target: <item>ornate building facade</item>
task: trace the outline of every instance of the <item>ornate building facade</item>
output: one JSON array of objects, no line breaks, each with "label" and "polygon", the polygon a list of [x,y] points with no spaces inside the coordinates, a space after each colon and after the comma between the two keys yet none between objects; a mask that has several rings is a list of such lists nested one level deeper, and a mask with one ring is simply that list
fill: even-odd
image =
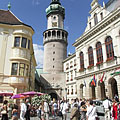
[{"label": "ornate building facade", "polygon": [[7,10],[0,10],[0,92],[6,92],[19,93],[23,92],[31,87],[32,90],[34,87],[35,71],[36,63],[34,55],[32,40],[32,37],[34,33],[34,31],[32,27],[20,21],[11,11]]},{"label": "ornate building facade", "polygon": [[[77,72],[75,78],[74,76],[76,86],[77,86],[77,97],[79,98],[94,99],[103,99],[107,96],[111,98],[113,98],[116,94],[120,97],[120,51],[120,1],[118,0],[110,0],[106,3],[107,4],[103,3],[103,6],[99,5],[98,0],[93,0],[91,4],[90,16],[88,18],[87,26],[83,34],[77,39],[73,45],[75,48],[75,55],[73,55],[76,60],[76,65],[77,63],[76,70]],[[70,63],[68,67],[67,68],[67,64],[71,62],[73,58],[71,56],[64,60],[64,70],[66,74],[66,80],[68,80],[67,75],[68,77],[68,72],[70,75]],[[66,91],[72,91],[72,85],[66,83],[66,87],[69,89]],[[68,96],[68,99],[72,100],[71,99],[72,96],[71,92]],[[95,85],[92,85],[90,81],[95,80]],[[74,90],[73,88],[73,93],[75,93],[76,89],[76,87]],[[68,68],[67,70],[65,69]],[[70,77],[69,80],[71,79]]]}]

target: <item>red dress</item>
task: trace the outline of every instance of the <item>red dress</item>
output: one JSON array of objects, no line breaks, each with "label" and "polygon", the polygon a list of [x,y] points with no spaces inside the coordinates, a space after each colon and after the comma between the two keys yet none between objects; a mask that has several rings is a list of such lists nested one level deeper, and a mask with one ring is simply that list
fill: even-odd
[{"label": "red dress", "polygon": [[111,116],[115,117],[113,118],[117,120],[117,114],[118,114],[117,110],[118,112],[117,107],[117,103],[114,103],[113,106],[113,112],[112,110],[113,115]]}]

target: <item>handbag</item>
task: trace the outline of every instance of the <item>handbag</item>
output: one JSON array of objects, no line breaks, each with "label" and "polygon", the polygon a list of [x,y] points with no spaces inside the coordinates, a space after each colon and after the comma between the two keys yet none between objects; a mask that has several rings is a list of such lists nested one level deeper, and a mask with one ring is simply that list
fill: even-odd
[{"label": "handbag", "polygon": [[7,114],[7,112],[8,111],[5,110],[1,111],[1,114]]}]

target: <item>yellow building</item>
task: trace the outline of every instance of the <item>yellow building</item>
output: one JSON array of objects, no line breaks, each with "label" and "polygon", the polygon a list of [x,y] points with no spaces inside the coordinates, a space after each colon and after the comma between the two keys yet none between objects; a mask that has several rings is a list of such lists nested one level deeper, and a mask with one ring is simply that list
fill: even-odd
[{"label": "yellow building", "polygon": [[0,92],[7,92],[20,93],[26,91],[27,91],[31,88],[32,90],[34,87],[34,80],[35,75],[34,74],[36,63],[34,55],[32,40],[32,37],[34,33],[34,31],[32,27],[22,22],[10,11],[0,10]]}]

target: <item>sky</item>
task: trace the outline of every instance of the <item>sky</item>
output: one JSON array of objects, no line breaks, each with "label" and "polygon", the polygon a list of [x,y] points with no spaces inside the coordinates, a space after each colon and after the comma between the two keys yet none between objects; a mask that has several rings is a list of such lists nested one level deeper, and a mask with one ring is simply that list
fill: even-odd
[{"label": "sky", "polygon": [[[37,63],[37,68],[42,68],[43,64],[43,57],[44,53],[43,42],[43,33],[47,28],[47,21],[45,9],[48,7],[51,1],[52,0],[0,0],[0,9],[6,10],[8,9],[7,6],[10,1],[11,5],[11,9],[12,13],[24,23],[29,25],[33,28],[35,32],[33,36],[33,41],[34,51]],[[85,29],[87,24],[87,19],[89,15],[90,17],[89,11],[91,10],[91,6],[90,5],[92,1],[93,0],[60,0],[60,1],[63,7],[64,5],[65,11],[65,15],[64,28],[68,33],[68,43],[67,52],[69,53],[73,53],[75,52],[75,48],[72,45],[75,41],[78,38],[82,35]],[[110,0],[98,0],[100,5],[102,6],[103,2],[107,3]]]}]

